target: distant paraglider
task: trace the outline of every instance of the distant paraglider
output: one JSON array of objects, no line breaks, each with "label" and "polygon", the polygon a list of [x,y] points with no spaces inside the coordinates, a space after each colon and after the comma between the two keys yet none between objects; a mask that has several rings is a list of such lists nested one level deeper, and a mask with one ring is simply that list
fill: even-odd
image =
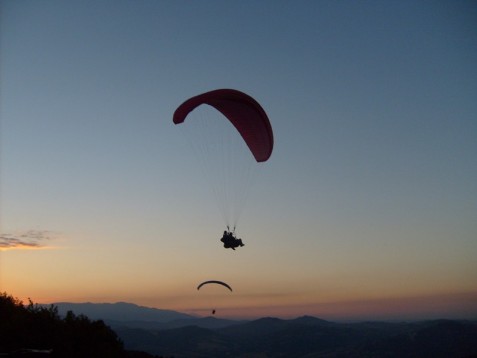
[{"label": "distant paraglider", "polygon": [[[209,281],[205,281],[198,285],[197,290],[201,290],[200,289],[202,286],[210,284],[214,284],[221,285],[227,288],[232,292],[233,292],[232,288],[226,283],[221,281],[215,280],[207,280]],[[215,315],[216,311],[216,309],[213,309],[211,313],[213,314],[211,315]]]},{"label": "distant paraglider", "polygon": [[233,292],[232,288],[226,283],[221,281],[215,280],[207,280],[209,281],[205,281],[198,285],[197,290],[200,290],[201,287],[208,284],[216,284],[221,285],[227,288],[232,292]]}]

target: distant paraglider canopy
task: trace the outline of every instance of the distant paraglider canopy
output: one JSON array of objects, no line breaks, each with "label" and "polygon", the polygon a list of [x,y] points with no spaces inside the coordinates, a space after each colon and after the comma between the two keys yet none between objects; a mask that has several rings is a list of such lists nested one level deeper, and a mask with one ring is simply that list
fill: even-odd
[{"label": "distant paraglider canopy", "polygon": [[200,290],[201,287],[207,284],[218,284],[223,286],[227,288],[232,292],[233,291],[231,287],[226,283],[221,281],[213,280],[208,280],[210,281],[205,281],[198,285],[197,290]]},{"label": "distant paraglider canopy", "polygon": [[268,160],[272,152],[274,142],[272,128],[266,113],[257,101],[248,95],[237,90],[229,89],[218,89],[198,95],[187,100],[176,109],[173,118],[173,123],[178,124],[184,122],[189,113],[202,104],[207,104],[213,107],[222,113],[234,126],[238,131],[246,143],[255,158],[257,162],[263,162]]}]

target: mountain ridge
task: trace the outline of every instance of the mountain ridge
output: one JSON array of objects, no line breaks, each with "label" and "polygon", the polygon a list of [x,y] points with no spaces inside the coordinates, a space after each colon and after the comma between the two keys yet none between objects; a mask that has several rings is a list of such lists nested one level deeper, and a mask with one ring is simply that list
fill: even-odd
[{"label": "mountain ridge", "polygon": [[55,302],[50,305],[58,306],[58,310],[61,315],[65,315],[69,310],[77,314],[82,314],[92,319],[97,319],[117,321],[139,321],[152,322],[150,321],[165,322],[181,319],[192,319],[198,317],[172,310],[147,307],[125,302],[107,303],[99,303],[85,302],[81,303],[61,302]]},{"label": "mountain ridge", "polygon": [[[324,320],[313,316],[303,316],[291,319],[267,317],[247,321],[229,320],[213,317],[197,317],[169,310],[153,309],[123,302],[118,304],[70,304],[59,303],[59,314],[66,314],[65,309],[71,308],[74,313],[88,315],[83,308],[94,308],[95,319],[103,319],[118,335],[128,350],[144,351],[153,354],[180,357],[218,357],[230,356],[291,357],[382,357],[405,357],[430,356],[438,358],[451,357],[477,357],[477,321],[444,319],[409,322],[395,322],[369,321],[349,323],[341,323]],[[116,312],[117,321],[105,319],[112,312]],[[129,314],[119,314],[119,308],[124,308]],[[107,309],[101,315],[100,308]]]}]

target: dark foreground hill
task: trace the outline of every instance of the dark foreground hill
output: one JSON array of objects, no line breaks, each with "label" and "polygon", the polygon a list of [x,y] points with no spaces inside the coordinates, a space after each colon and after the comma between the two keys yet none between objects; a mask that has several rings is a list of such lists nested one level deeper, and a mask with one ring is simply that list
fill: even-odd
[{"label": "dark foreground hill", "polygon": [[67,358],[92,358],[153,357],[149,353],[126,351],[116,333],[102,321],[93,321],[83,315],[76,315],[70,311],[63,317],[59,316],[57,307],[53,306],[48,307],[36,305],[31,302],[25,306],[21,301],[4,293],[0,293],[0,357],[39,357],[43,356]]},{"label": "dark foreground hill", "polygon": [[97,319],[101,318],[112,327],[128,350],[146,351],[151,354],[179,357],[349,357],[477,357],[477,323],[472,321],[437,320],[424,322],[402,323],[368,322],[349,324],[331,322],[307,316],[291,320],[285,320],[274,318],[263,318],[252,321],[235,321],[220,319],[214,317],[196,318],[176,312],[153,309],[123,303],[118,304],[77,304],[73,307],[68,304],[59,304],[63,311],[67,308],[74,309],[77,314],[91,314]]},{"label": "dark foreground hill", "polygon": [[[196,318],[171,311],[156,310],[123,303],[118,305],[90,304],[75,307],[93,309],[96,318],[108,317],[112,328],[106,325],[103,320],[93,321],[82,312],[60,312],[56,306],[21,305],[18,301],[4,294],[0,296],[0,353],[11,352],[10,356],[26,357],[25,352],[36,356],[40,354],[57,357],[177,357],[302,357],[306,358],[321,357],[335,358],[342,357],[448,357],[477,358],[477,321],[438,320],[407,323],[367,322],[348,324],[331,322],[308,316],[287,320],[272,318],[263,318],[252,321],[234,321],[219,319],[214,317]],[[119,308],[123,308],[131,314],[121,315]],[[166,311],[169,321],[163,315]],[[100,307],[107,309],[102,313]]]},{"label": "dark foreground hill", "polygon": [[284,320],[273,318],[265,318],[253,321],[215,329],[210,329],[193,326],[161,330],[147,330],[122,327],[115,329],[127,348],[146,351],[150,353],[178,357],[343,357],[461,357],[477,357],[477,322],[440,320],[412,323],[386,323],[372,322],[349,324],[342,324],[324,321],[313,317],[303,317],[292,320]]}]

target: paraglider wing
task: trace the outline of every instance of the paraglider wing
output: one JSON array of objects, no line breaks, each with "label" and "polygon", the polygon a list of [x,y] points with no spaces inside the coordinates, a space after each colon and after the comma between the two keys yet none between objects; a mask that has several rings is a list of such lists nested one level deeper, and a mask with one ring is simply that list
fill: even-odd
[{"label": "paraglider wing", "polygon": [[173,118],[173,123],[178,124],[184,122],[189,113],[202,104],[207,104],[213,107],[222,113],[234,126],[240,134],[249,148],[257,162],[263,162],[268,160],[272,152],[274,142],[272,128],[265,112],[259,103],[254,99],[245,93],[231,89],[219,89],[198,95],[187,100],[176,109]]},{"label": "paraglider wing", "polygon": [[203,285],[210,284],[218,284],[226,287],[231,291],[233,291],[231,287],[226,283],[221,281],[213,280],[208,280],[210,281],[205,281],[200,284],[199,285],[197,288],[198,291]]}]

